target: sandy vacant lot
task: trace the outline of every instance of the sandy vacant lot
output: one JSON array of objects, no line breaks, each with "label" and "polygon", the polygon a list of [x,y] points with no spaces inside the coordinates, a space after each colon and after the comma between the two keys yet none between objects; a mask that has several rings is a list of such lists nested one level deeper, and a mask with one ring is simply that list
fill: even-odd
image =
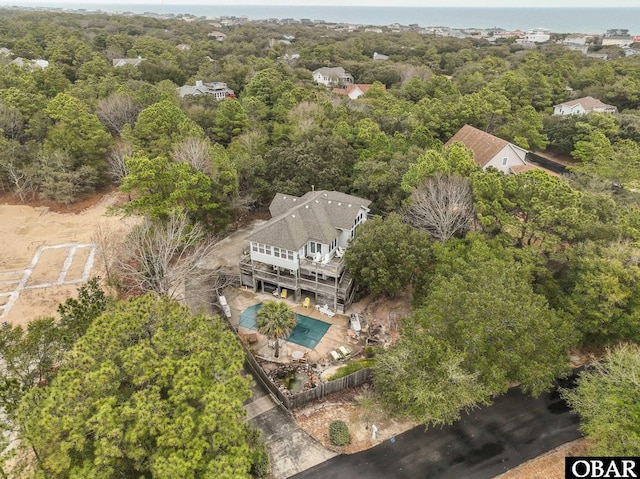
[{"label": "sandy vacant lot", "polygon": [[46,206],[35,207],[22,205],[0,204],[0,321],[23,325],[40,316],[54,314],[59,303],[75,295],[77,288],[90,277],[102,274],[101,264],[95,243],[95,232],[98,227],[118,229],[122,221],[117,217],[104,215],[108,207],[116,203],[119,197],[117,193],[110,193],[80,212],[56,213]]}]

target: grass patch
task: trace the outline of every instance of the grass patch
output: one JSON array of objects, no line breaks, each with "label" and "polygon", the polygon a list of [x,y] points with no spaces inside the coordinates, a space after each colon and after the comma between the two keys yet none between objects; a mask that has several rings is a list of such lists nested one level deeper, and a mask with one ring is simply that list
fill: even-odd
[{"label": "grass patch", "polygon": [[344,377],[354,372],[370,367],[375,363],[375,359],[363,359],[359,360],[350,362],[336,370],[335,374],[328,379],[329,381],[339,379]]}]

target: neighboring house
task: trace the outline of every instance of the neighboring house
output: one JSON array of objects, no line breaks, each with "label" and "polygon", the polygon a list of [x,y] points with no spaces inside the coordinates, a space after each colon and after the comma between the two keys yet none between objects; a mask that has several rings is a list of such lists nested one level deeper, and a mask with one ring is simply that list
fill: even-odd
[{"label": "neighboring house", "polygon": [[287,290],[294,295],[296,301],[300,301],[303,292],[314,296],[316,304],[326,304],[335,311],[343,314],[352,302],[355,291],[355,282],[344,267],[343,254],[359,225],[367,220],[370,201],[335,191],[311,191],[301,197],[277,194],[269,207],[272,218],[248,237],[249,249],[240,262],[241,283],[262,292]]},{"label": "neighboring house", "polygon": [[387,60],[390,58],[386,55],[380,54],[376,52],[374,52],[372,58],[374,60]]},{"label": "neighboring house", "polygon": [[524,42],[539,43],[543,43],[549,41],[551,37],[549,30],[540,28],[538,29],[530,30],[525,34],[524,38]]},{"label": "neighboring house", "polygon": [[554,110],[553,115],[578,115],[587,114],[592,112],[596,112],[614,114],[618,112],[616,107],[611,105],[606,104],[599,100],[590,96],[587,96],[562,103],[554,106]]},{"label": "neighboring house", "polygon": [[630,45],[633,41],[633,37],[629,34],[627,29],[610,29],[603,35],[602,42],[602,46],[606,46],[613,45],[622,47]]},{"label": "neighboring house", "polygon": [[489,167],[493,167],[501,171],[505,174],[519,173],[533,169],[537,169],[537,167],[526,162],[525,158],[528,151],[504,140],[469,125],[464,125],[444,146],[448,146],[455,142],[459,142],[463,144],[473,152],[475,162],[485,170]]},{"label": "neighboring house", "polygon": [[9,49],[5,47],[1,47],[0,50],[0,56],[8,56],[12,55],[12,51]]},{"label": "neighboring house", "polygon": [[354,80],[353,76],[345,71],[343,67],[324,67],[318,69],[313,72],[313,78],[315,82],[327,86],[335,86],[353,84]]},{"label": "neighboring house", "polygon": [[189,44],[178,44],[176,47],[177,49],[181,51],[186,51],[191,49],[189,48],[191,48]]},{"label": "neighboring house", "polygon": [[282,59],[288,62],[292,62],[300,58],[300,54],[296,53],[290,53],[292,54],[286,53],[282,56]]},{"label": "neighboring house", "polygon": [[146,60],[146,59],[139,56],[136,58],[114,58],[112,61],[113,67],[121,67],[127,65],[131,65],[134,67],[138,67],[142,62]]},{"label": "neighboring house", "polygon": [[226,34],[223,33],[218,31],[214,31],[209,33],[208,32],[208,37],[212,39],[214,39],[220,42],[224,41],[226,38]]},{"label": "neighboring house", "polygon": [[[331,91],[336,94],[345,95],[354,100],[365,94],[373,85],[371,84],[352,84],[343,89],[339,88],[335,88]],[[386,89],[385,85],[381,85],[383,89]]]},{"label": "neighboring house", "polygon": [[40,68],[41,69],[46,69],[49,65],[49,61],[42,59],[33,59],[35,60],[23,59],[22,57],[18,57],[9,63],[16,65],[20,67],[29,67],[32,69]]},{"label": "neighboring house", "polygon": [[205,83],[199,79],[194,86],[186,85],[177,88],[178,93],[181,98],[190,95],[213,95],[218,101],[226,98],[235,98],[234,91],[227,87],[226,83],[218,82]]}]

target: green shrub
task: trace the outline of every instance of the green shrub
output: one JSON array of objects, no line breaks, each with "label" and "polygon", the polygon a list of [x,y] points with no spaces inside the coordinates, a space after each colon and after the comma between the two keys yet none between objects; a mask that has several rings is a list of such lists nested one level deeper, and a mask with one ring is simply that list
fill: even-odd
[{"label": "green shrub", "polygon": [[375,360],[371,359],[363,359],[359,360],[350,362],[336,370],[335,374],[328,378],[329,381],[342,378],[352,373],[371,366],[374,364]]},{"label": "green shrub", "polygon": [[329,426],[329,438],[332,445],[338,446],[342,446],[350,444],[351,439],[347,424],[341,420],[336,420],[331,422]]},{"label": "green shrub", "polygon": [[264,446],[253,451],[252,458],[252,462],[250,472],[254,477],[261,478],[265,478],[269,473],[270,467],[268,454],[264,445]]},{"label": "green shrub", "polygon": [[251,448],[251,463],[250,474],[254,477],[261,478],[268,477],[270,470],[269,458],[266,445],[261,436],[261,431],[256,429],[252,429],[249,434],[248,441]]},{"label": "green shrub", "polygon": [[376,348],[375,348],[372,346],[366,346],[364,349],[364,356],[367,358],[373,358],[376,354]]}]

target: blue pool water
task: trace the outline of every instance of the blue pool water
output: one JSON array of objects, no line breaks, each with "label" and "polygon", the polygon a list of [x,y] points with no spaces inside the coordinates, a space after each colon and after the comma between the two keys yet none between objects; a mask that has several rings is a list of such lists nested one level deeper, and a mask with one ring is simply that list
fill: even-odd
[{"label": "blue pool water", "polygon": [[[294,329],[286,340],[310,349],[314,349],[328,330],[331,324],[296,313],[297,323]],[[261,303],[250,307],[240,314],[240,325],[249,329],[257,330],[256,323],[256,313],[262,307]]]}]

